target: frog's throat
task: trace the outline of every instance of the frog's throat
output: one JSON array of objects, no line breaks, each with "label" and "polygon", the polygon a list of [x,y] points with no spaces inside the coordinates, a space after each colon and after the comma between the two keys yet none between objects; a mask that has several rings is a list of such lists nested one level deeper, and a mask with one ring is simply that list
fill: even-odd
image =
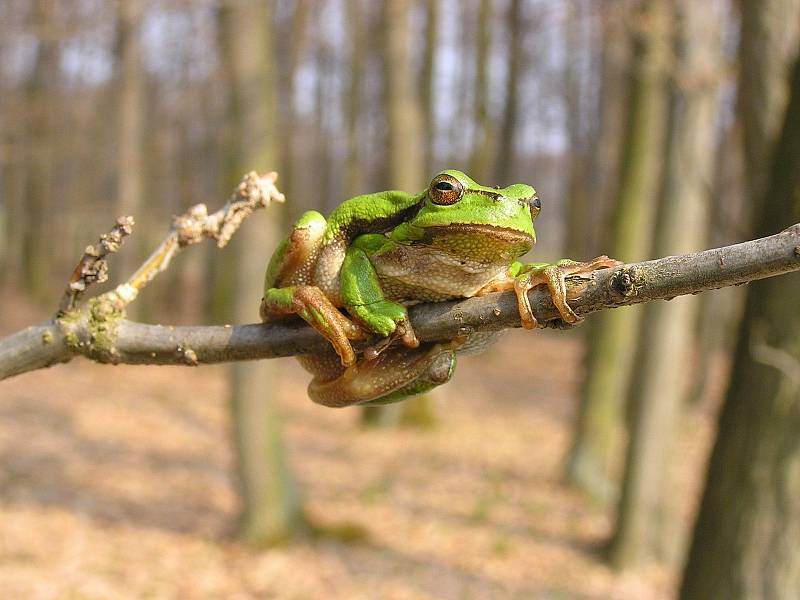
[{"label": "frog's throat", "polygon": [[515,247],[526,248],[523,254],[531,249],[535,243],[535,236],[523,231],[510,228],[481,224],[460,223],[443,226],[436,226],[426,227],[421,237],[414,242],[424,244],[434,244],[437,239],[456,236],[471,237],[485,241],[490,240],[496,243]]}]

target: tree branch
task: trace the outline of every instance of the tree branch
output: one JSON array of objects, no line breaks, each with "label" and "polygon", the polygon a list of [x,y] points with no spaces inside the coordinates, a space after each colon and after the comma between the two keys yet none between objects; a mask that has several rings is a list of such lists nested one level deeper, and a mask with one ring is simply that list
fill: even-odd
[{"label": "tree branch", "polygon": [[106,299],[114,302],[118,309],[122,309],[133,301],[141,290],[160,273],[168,268],[173,257],[184,247],[198,243],[207,238],[216,240],[218,248],[224,248],[245,219],[258,209],[267,207],[272,201],[285,202],[285,197],[276,189],[277,172],[271,172],[261,177],[255,172],[249,172],[243,179],[224,206],[213,214],[209,214],[205,204],[194,205],[184,214],[174,218],[171,229],[166,237],[138,270],[132,275],[128,281],[106,295]]},{"label": "tree branch", "polygon": [[[15,334],[0,341],[0,379],[68,360],[79,355],[104,363],[195,365],[277,357],[330,351],[329,343],[301,321],[230,326],[167,326],[143,324],[124,320],[124,312],[104,300],[104,295],[90,300],[87,307]],[[584,315],[601,310],[701,292],[800,270],[800,223],[780,233],[756,240],[682,256],[672,256],[568,278],[568,297],[575,312]],[[464,300],[418,305],[410,308],[410,318],[418,337],[423,341],[446,340],[469,332],[492,331],[521,326],[514,292],[504,292]],[[550,326],[559,326],[559,315],[548,294],[541,286],[530,291],[529,296],[537,320]],[[167,266],[159,258],[153,273]]]},{"label": "tree branch", "polygon": [[59,305],[59,314],[64,314],[75,309],[81,296],[90,285],[96,282],[105,282],[108,277],[108,268],[106,258],[109,254],[116,253],[120,248],[124,237],[131,234],[134,223],[133,217],[125,216],[119,218],[111,231],[101,236],[98,243],[87,247],[82,257],[74,269]]}]

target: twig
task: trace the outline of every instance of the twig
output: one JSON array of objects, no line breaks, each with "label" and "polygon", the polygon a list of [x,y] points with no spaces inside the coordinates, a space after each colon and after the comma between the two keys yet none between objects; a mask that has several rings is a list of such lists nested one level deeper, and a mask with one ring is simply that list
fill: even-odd
[{"label": "twig", "polygon": [[274,171],[260,177],[256,172],[247,173],[226,204],[215,213],[209,214],[205,204],[194,205],[184,214],[174,218],[170,232],[144,263],[127,281],[105,296],[120,309],[131,303],[142,289],[160,273],[167,269],[173,257],[184,247],[195,244],[206,238],[215,239],[218,247],[222,248],[228,243],[243,221],[257,209],[266,207],[272,202],[285,202],[284,196],[275,186],[278,174]]},{"label": "twig", "polygon": [[[141,324],[119,318],[112,327],[98,332],[98,325],[91,311],[83,311],[77,319],[47,322],[0,340],[0,379],[67,360],[78,354],[102,362],[141,364],[175,364],[192,365],[265,358],[330,351],[328,342],[301,322],[227,326],[173,327]],[[588,276],[571,277],[568,282],[568,296],[575,312],[583,315],[605,309],[700,292],[800,270],[800,223],[782,232],[765,238],[682,256],[672,256],[595,272]],[[418,337],[424,341],[451,339],[456,335],[476,331],[493,331],[520,326],[516,300],[512,291],[459,301],[426,304],[411,307],[410,317]],[[539,322],[557,322],[559,316],[546,291],[536,288],[528,293],[535,316]]]},{"label": "twig", "polygon": [[118,251],[124,238],[130,234],[135,220],[130,216],[124,216],[117,219],[116,224],[111,231],[102,235],[97,244],[88,246],[80,260],[73,271],[66,289],[59,304],[58,314],[62,315],[75,309],[81,296],[90,285],[96,282],[103,282],[107,280],[108,276],[107,256]]}]

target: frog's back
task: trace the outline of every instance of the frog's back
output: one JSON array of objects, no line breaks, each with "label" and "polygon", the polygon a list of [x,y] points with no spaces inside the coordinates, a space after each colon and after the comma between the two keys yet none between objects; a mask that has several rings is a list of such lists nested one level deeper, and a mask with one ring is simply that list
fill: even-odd
[{"label": "frog's back", "polygon": [[338,239],[343,239],[347,244],[358,235],[364,233],[382,233],[388,231],[398,224],[409,219],[418,210],[424,196],[395,190],[381,192],[358,196],[348,199],[335,208],[328,217],[324,243],[333,243]]}]

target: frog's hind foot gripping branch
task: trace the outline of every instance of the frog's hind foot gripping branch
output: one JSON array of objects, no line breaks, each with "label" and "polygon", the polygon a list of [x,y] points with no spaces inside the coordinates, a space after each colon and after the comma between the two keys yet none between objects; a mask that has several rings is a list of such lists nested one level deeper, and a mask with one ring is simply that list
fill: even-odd
[{"label": "frog's hind foot gripping branch", "polygon": [[270,288],[262,299],[260,314],[264,322],[294,314],[298,315],[331,343],[340,359],[343,366],[353,365],[357,359],[350,340],[360,340],[366,337],[365,331],[336,308],[317,286],[300,285],[283,288]]}]

